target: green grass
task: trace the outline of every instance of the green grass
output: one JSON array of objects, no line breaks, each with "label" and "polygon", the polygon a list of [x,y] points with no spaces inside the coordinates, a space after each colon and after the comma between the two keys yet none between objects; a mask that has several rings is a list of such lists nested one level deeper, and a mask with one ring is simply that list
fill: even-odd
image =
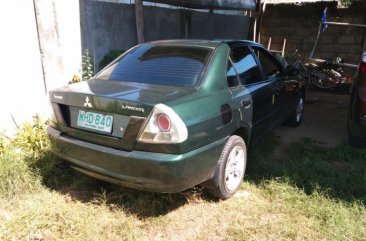
[{"label": "green grass", "polygon": [[254,149],[253,157],[250,163],[248,174],[249,178],[257,183],[261,182],[264,179],[279,179],[284,180],[299,188],[304,190],[307,194],[311,194],[315,191],[319,191],[325,193],[331,197],[351,202],[357,200],[366,203],[366,150],[362,149],[356,149],[345,144],[341,144],[335,147],[329,148],[320,145],[312,140],[304,139],[300,142],[292,144],[285,149],[280,150],[281,155],[277,156],[265,154],[275,151],[279,141],[273,136],[263,140],[258,147]]},{"label": "green grass", "polygon": [[[36,130],[38,138],[31,139],[25,134],[12,140],[0,139],[0,144],[3,148],[0,157],[0,240],[366,240],[366,212],[365,203],[366,169],[365,150],[356,149],[343,145],[333,148],[326,148],[310,140],[306,140],[283,147],[277,138],[272,136],[257,143],[250,154],[246,180],[237,194],[232,199],[225,201],[217,201],[199,187],[175,194],[161,194],[138,191],[99,181],[69,169],[59,169],[54,166],[59,160],[51,154],[45,136],[43,124],[31,125],[27,133],[31,136]],[[28,145],[25,140],[30,140],[37,144]]]},{"label": "green grass", "polygon": [[35,172],[31,170],[28,164],[25,160],[24,156],[19,153],[19,149],[10,148],[0,155],[0,196],[9,198],[13,197],[22,196],[20,195],[33,191],[41,189],[41,177]]}]

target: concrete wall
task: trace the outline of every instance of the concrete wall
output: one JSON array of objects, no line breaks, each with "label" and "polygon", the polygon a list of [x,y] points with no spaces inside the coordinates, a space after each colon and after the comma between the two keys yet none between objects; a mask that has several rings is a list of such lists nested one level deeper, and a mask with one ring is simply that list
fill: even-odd
[{"label": "concrete wall", "polygon": [[[337,2],[327,3],[316,3],[301,5],[288,4],[268,5],[267,6],[262,25],[261,34],[261,43],[267,46],[269,37],[272,37],[272,49],[282,49],[282,42],[284,38],[287,38],[286,52],[290,53],[297,49],[301,49],[308,57],[314,45],[317,36],[319,24],[323,10],[328,6],[328,21],[339,22],[344,22],[360,24],[366,24],[366,3],[363,2],[350,8],[337,9]],[[339,56],[343,57],[347,63],[358,63],[362,50],[366,48],[365,44],[366,28],[335,26],[329,25],[328,30],[321,33],[318,45],[314,57],[318,58],[331,60]]]},{"label": "concrete wall", "polygon": [[[213,14],[179,9],[161,8],[150,6],[144,6],[144,29],[145,41],[149,41],[161,39],[176,39],[185,37],[184,18],[188,23],[188,37],[202,39],[226,38],[231,39],[246,39],[248,35],[249,23],[249,18],[244,16]],[[91,0],[80,0],[81,25],[82,41],[82,48],[88,48],[94,55],[96,66],[104,56],[112,49],[128,49],[137,44],[135,17],[135,10],[134,5],[104,2],[100,2]]]},{"label": "concrete wall", "polygon": [[[80,68],[81,58],[81,49],[79,15],[79,2],[72,0],[59,1],[55,0],[36,0],[37,15],[35,12],[35,7],[32,0],[19,0],[15,1],[0,1],[0,7],[3,11],[0,16],[0,27],[1,31],[0,46],[0,52],[3,56],[0,60],[1,72],[0,103],[0,131],[6,130],[9,135],[16,129],[16,122],[19,126],[23,122],[31,119],[36,114],[44,115],[47,111],[47,102],[46,90],[58,86],[63,85],[71,80],[73,73]],[[44,79],[42,68],[42,62],[46,74]],[[40,30],[38,39],[37,22]]]},{"label": "concrete wall", "polygon": [[35,0],[35,6],[39,33],[42,62],[44,70],[47,90],[67,84],[72,78],[74,73],[78,72],[81,67],[81,45],[80,22],[79,4],[78,1],[72,0],[65,0],[61,1],[55,0]]},{"label": "concrete wall", "polygon": [[16,1],[0,1],[0,9],[3,10],[0,16],[0,28],[2,33],[0,40],[0,52],[3,58],[0,58],[1,74],[0,101],[0,131],[14,128],[15,126],[11,116],[13,116],[16,121],[20,122],[38,110],[40,105],[42,105],[45,94],[39,50],[34,11],[33,2],[28,0],[20,0]]}]

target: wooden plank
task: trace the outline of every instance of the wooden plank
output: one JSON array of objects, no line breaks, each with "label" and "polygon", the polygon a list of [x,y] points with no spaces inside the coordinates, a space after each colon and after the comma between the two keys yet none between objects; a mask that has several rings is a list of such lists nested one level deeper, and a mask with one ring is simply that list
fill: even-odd
[{"label": "wooden plank", "polygon": [[144,43],[144,24],[143,9],[143,5],[142,0],[135,0],[135,7],[136,23],[137,39],[139,44]]},{"label": "wooden plank", "polygon": [[336,22],[325,22],[326,24],[331,25],[346,26],[361,27],[366,28],[366,25],[364,24],[354,24],[350,23]]}]

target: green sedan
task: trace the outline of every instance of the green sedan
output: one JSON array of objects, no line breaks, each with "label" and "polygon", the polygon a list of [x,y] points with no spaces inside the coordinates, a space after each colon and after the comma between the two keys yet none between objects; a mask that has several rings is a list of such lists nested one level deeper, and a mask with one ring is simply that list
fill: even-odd
[{"label": "green sedan", "polygon": [[106,181],[137,189],[158,192],[179,192],[199,184],[203,185],[219,198],[224,199],[230,198],[238,189],[243,179],[247,163],[247,150],[250,143],[278,125],[286,122],[293,126],[299,125],[303,116],[305,92],[304,84],[296,77],[298,70],[290,65],[285,69],[267,50],[257,43],[245,41],[166,40],[146,43],[131,48],[88,81],[66,86],[49,92],[54,115],[47,129],[54,152],[76,170]]}]

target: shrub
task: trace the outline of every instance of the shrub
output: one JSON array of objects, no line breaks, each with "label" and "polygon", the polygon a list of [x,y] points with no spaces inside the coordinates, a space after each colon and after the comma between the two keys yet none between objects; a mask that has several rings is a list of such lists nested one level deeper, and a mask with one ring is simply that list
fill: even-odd
[{"label": "shrub", "polygon": [[82,79],[83,81],[88,80],[93,77],[94,73],[94,65],[92,57],[90,54],[88,49],[84,49],[83,51],[82,58]]},{"label": "shrub", "polygon": [[28,192],[33,190],[37,190],[41,185],[42,178],[41,175],[49,170],[49,166],[53,164],[53,157],[50,151],[50,144],[45,129],[46,125],[46,121],[42,120],[37,114],[31,122],[25,122],[17,130],[13,138],[9,138],[0,133],[0,195],[10,197]]},{"label": "shrub", "polygon": [[43,158],[49,149],[50,145],[45,129],[46,127],[46,121],[41,120],[40,116],[36,115],[33,119],[33,122],[26,122],[17,130],[15,134],[15,138],[11,141],[12,145],[20,149],[31,166],[33,165],[42,158]]}]

